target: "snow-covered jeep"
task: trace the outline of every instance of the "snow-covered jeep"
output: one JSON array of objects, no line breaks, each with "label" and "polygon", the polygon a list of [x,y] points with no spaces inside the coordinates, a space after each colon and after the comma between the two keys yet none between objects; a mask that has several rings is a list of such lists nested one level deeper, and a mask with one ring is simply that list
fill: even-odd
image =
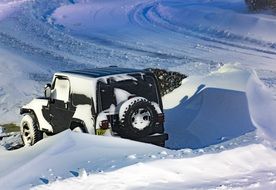
[{"label": "snow-covered jeep", "polygon": [[52,83],[45,86],[45,97],[32,100],[30,103],[21,108],[20,113],[24,116],[20,125],[23,140],[25,145],[32,145],[42,139],[44,135],[53,135],[68,129],[78,132],[88,133],[97,135],[114,136],[150,143],[161,146],[164,146],[168,136],[164,131],[164,116],[161,97],[155,76],[150,70],[141,70],[113,67],[59,72],[54,75]]}]

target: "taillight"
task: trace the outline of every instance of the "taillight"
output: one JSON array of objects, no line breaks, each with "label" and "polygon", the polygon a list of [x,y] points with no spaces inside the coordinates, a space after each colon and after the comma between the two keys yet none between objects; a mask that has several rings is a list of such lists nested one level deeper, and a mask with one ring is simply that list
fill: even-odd
[{"label": "taillight", "polygon": [[108,120],[103,120],[102,122],[101,120],[100,127],[101,129],[105,130],[109,128],[109,124]]},{"label": "taillight", "polygon": [[157,122],[161,124],[164,123],[165,119],[163,112],[162,114],[158,114],[157,118]]}]

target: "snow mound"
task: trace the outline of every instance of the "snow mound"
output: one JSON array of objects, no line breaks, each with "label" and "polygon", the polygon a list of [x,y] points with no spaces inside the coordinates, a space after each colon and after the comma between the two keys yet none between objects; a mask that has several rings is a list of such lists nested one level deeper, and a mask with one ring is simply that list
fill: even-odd
[{"label": "snow mound", "polygon": [[[101,173],[85,176],[83,177],[71,178],[61,181],[57,181],[51,184],[36,187],[33,189],[48,189],[55,190],[64,189],[62,190],[71,189],[145,189],[203,189],[217,189],[221,188],[222,184],[225,186],[225,189],[229,189],[235,180],[234,176],[239,176],[239,187],[245,186],[243,188],[249,186],[259,181],[259,175],[252,175],[252,172],[263,172],[261,176],[268,175],[268,173],[264,172],[264,168],[276,168],[276,152],[260,144],[254,144],[246,147],[241,147],[216,154],[207,154],[200,156],[191,158],[154,160],[149,162],[139,163],[110,172],[106,173]],[[268,183],[267,189],[273,189],[273,182],[275,179],[274,173],[270,172],[271,176],[267,177],[267,181],[258,183]],[[262,155],[262,159],[255,159],[256,155]],[[248,175],[249,180],[246,180],[246,175]],[[172,158],[175,155],[171,154]]]},{"label": "snow mound", "polygon": [[276,103],[271,93],[258,78],[255,72],[242,69],[238,66],[229,65],[225,65],[218,70],[206,76],[191,77],[183,80],[183,85],[163,98],[166,118],[165,126],[170,138],[167,144],[168,148],[186,148],[184,147],[196,148],[205,147],[238,137],[257,129],[259,135],[264,136],[270,140],[276,141],[276,119],[273,115],[276,111]]},{"label": "snow mound", "polygon": [[[118,138],[114,138],[75,133],[68,130],[52,137],[43,140],[31,147],[26,147],[10,152],[1,152],[0,161],[0,186],[4,189],[28,189],[33,186],[45,183],[47,181],[49,182],[78,175],[81,168],[85,168],[90,173],[97,173],[103,171],[109,171],[139,162],[144,160],[144,156],[147,160],[153,153],[157,155],[165,149],[159,147]],[[130,159],[129,156],[135,154],[137,159]],[[25,175],[27,171],[28,175]]]}]

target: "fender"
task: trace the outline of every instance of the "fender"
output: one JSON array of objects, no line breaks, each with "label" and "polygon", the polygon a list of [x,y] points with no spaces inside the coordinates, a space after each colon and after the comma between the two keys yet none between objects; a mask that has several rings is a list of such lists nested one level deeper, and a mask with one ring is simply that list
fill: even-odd
[{"label": "fender", "polygon": [[87,132],[91,134],[95,134],[95,119],[93,118],[91,105],[87,104],[83,104],[85,105],[77,105],[76,110],[73,116],[72,121],[77,121],[82,123],[79,124],[81,124],[86,128]]},{"label": "fender", "polygon": [[43,106],[47,106],[48,102],[48,99],[34,99],[28,104],[22,107],[20,111],[20,114],[31,113],[33,112],[35,115],[38,121],[39,126],[39,130],[49,132],[53,132],[53,127],[47,122],[43,116],[42,111]]},{"label": "fender", "polygon": [[71,131],[73,128],[71,127],[77,126],[81,127],[84,131],[85,133],[89,133],[89,131],[87,129],[85,122],[83,120],[76,118],[72,118],[70,126]]}]

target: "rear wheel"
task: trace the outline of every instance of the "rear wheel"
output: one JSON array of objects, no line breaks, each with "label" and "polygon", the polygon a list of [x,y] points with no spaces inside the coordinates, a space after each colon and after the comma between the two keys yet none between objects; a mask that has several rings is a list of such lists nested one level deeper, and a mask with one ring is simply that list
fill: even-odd
[{"label": "rear wheel", "polygon": [[42,139],[43,139],[43,132],[39,131],[38,124],[38,123],[34,115],[32,114],[28,114],[24,116],[21,121],[20,128],[22,136],[22,139],[24,143],[24,145],[28,146],[32,146],[33,145]]}]

